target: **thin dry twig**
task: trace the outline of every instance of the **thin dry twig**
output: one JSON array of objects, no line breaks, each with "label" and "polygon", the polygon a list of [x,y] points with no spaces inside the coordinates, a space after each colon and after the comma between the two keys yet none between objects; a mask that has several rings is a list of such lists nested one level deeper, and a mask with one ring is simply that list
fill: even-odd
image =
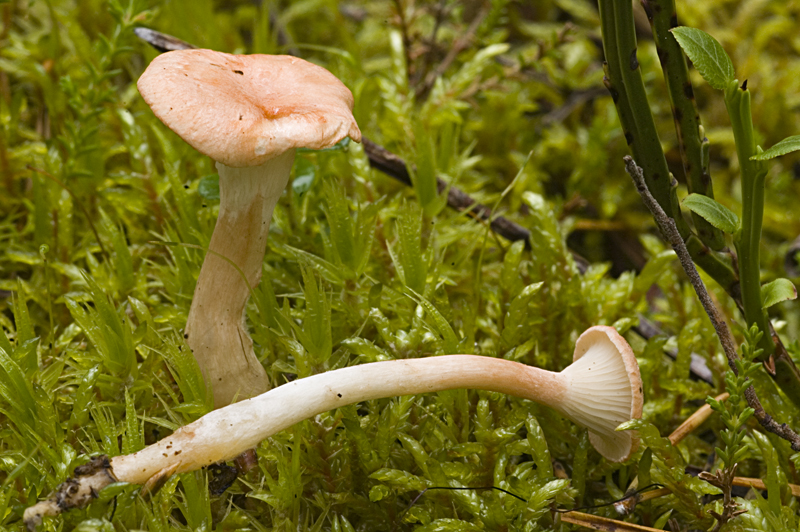
[{"label": "thin dry twig", "polygon": [[461,52],[465,50],[471,43],[478,29],[485,18],[491,10],[491,5],[485,5],[474,18],[465,32],[458,38],[455,41],[445,57],[432,71],[427,74],[423,83],[416,88],[415,94],[418,99],[422,99],[426,97],[435,84],[437,78],[443,75],[452,64]]},{"label": "thin dry twig", "polygon": [[565,522],[596,530],[619,532],[661,532],[660,530],[645,526],[627,522],[575,511],[565,513],[561,514],[561,520]]},{"label": "thin dry twig", "polygon": [[[645,204],[651,212],[662,233],[672,246],[679,258],[680,262],[712,323],[728,360],[729,365],[734,373],[738,374],[736,363],[738,358],[733,337],[712,300],[702,280],[699,275],[673,220],[666,214],[650,193],[645,183],[642,170],[630,156],[624,157],[626,171],[632,178],[639,193]],[[752,385],[745,392],[745,397],[749,406],[754,409],[756,418],[765,430],[769,431],[790,442],[793,450],[800,451],[800,436],[784,423],[778,424],[764,409]]]}]

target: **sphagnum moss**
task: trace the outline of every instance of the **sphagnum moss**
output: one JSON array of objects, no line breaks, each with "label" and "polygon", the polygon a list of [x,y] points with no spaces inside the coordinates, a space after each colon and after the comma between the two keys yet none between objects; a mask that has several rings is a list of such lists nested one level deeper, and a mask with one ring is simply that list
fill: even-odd
[{"label": "sphagnum moss", "polygon": [[[602,90],[602,55],[597,44],[599,14],[588,2],[460,4],[361,2],[342,4],[275,4],[96,0],[37,2],[0,2],[0,329],[0,527],[22,530],[22,511],[100,453],[115,458],[159,441],[210,410],[201,375],[180,334],[218,210],[215,167],[156,122],[133,86],[154,53],[132,35],[134,26],[149,26],[206,48],[237,53],[295,53],[328,69],[354,92],[354,115],[367,136],[421,171],[414,189],[385,178],[357,145],[335,151],[298,153],[293,182],[276,207],[261,281],[246,310],[256,355],[275,384],[367,362],[460,353],[498,356],[555,371],[565,368],[576,335],[592,323],[615,325],[632,344],[640,362],[646,398],[642,440],[651,453],[650,479],[669,486],[673,494],[640,504],[629,519],[663,529],[670,518],[689,529],[712,526],[704,495],[711,487],[682,473],[713,461],[723,425],[717,415],[676,447],[661,439],[722,386],[726,367],[712,329],[651,225],[619,162],[627,151],[611,99]],[[226,480],[204,472],[177,475],[146,502],[131,485],[107,488],[92,508],[45,522],[50,529],[209,529],[426,530],[477,527],[487,530],[553,529],[551,508],[610,502],[648,465],[637,457],[622,466],[601,460],[583,431],[552,410],[493,392],[460,391],[366,402],[322,414],[273,436],[258,446],[258,466],[217,495]],[[797,101],[800,58],[792,45],[796,26],[791,4],[676,1],[679,21],[718,37],[754,96],[751,103],[758,143],[767,147],[798,132]],[[777,495],[783,482],[796,482],[793,453],[749,422],[737,476],[763,479],[768,492],[736,500],[748,513],[736,518],[752,530],[794,529],[795,502]],[[767,176],[760,267],[762,282],[793,275],[783,270],[785,252],[800,232],[793,155],[772,163]],[[689,70],[705,132],[716,200],[737,212],[738,165],[722,99]],[[495,212],[530,230],[530,250],[487,231],[487,224],[442,207],[430,193],[435,176],[455,185],[484,205],[494,205],[514,179]],[[638,27],[638,62],[650,102],[669,101],[646,25]],[[768,310],[792,357],[798,358],[799,306],[787,301]],[[670,108],[659,104],[652,112],[671,171],[683,182]],[[798,413],[759,371],[754,380],[765,407],[778,419],[798,419]],[[403,513],[425,486],[500,486],[528,500],[528,504],[492,490],[428,492]],[[641,312],[666,333],[645,341],[631,330]],[[689,379],[692,354],[705,362],[715,386]],[[713,284],[709,287],[728,319],[737,317],[735,305]],[[418,234],[423,253],[401,251],[409,234]],[[665,347],[678,354],[674,362],[663,355]],[[326,182],[341,186],[334,198]]]}]

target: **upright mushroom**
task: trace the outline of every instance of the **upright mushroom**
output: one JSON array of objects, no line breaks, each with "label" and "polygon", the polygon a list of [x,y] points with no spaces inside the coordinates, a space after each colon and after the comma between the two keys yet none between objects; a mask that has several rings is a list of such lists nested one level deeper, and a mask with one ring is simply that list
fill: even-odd
[{"label": "upright mushroom", "polygon": [[105,485],[119,481],[157,486],[173,474],[187,472],[232,458],[266,438],[300,421],[334,408],[373,399],[462,388],[476,388],[510,394],[550,406],[589,431],[590,442],[608,461],[625,461],[639,446],[634,432],[616,432],[616,427],[629,419],[641,417],[643,404],[642,387],[638,364],[629,345],[612,327],[596,326],[587,330],[577,341],[572,365],[557,373],[502,359],[471,355],[452,355],[371,363],[344,368],[293,381],[253,398],[216,410],[136,453],[110,458],[100,457],[76,473],[76,478],[66,481],[49,499],[27,509],[24,518],[29,527],[35,527],[43,517],[88,504]]},{"label": "upright mushroom", "polygon": [[[296,57],[260,55],[234,55],[203,49],[170,51],[155,58],[138,81],[139,91],[158,118],[194,148],[215,160],[220,180],[220,202],[219,215],[197,283],[185,330],[186,338],[202,370],[207,386],[213,391],[215,407],[225,406],[234,400],[255,396],[269,389],[267,375],[254,353],[243,314],[250,288],[259,285],[272,212],[288,181],[296,147],[320,149],[332,146],[347,136],[360,142],[361,133],[352,115],[353,99],[351,92],[327,70]],[[228,261],[232,262],[244,273],[245,279]]]}]

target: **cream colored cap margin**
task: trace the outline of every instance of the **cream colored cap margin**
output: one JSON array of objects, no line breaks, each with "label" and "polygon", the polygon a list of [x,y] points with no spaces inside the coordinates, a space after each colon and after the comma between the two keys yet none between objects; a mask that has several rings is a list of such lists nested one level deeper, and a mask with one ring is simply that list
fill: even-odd
[{"label": "cream colored cap margin", "polygon": [[[638,434],[634,431],[615,432],[615,428],[624,421],[641,418],[643,406],[643,388],[638,363],[629,344],[612,326],[593,326],[585,331],[577,340],[573,358],[573,366],[580,366],[574,363],[591,351],[614,351],[615,355],[605,360],[609,373],[597,382],[595,376],[592,383],[600,389],[588,389],[579,402],[588,412],[603,413],[600,417],[607,416],[614,419],[605,420],[592,431],[592,422],[601,421],[597,419],[587,419],[586,423],[590,428],[589,438],[594,447],[610,460],[617,462],[625,461],[638,449],[639,441]],[[630,411],[614,413],[613,396],[622,391],[616,388],[623,383],[630,391]],[[603,385],[604,379],[608,379],[608,384]],[[604,343],[609,349],[604,350]]]}]

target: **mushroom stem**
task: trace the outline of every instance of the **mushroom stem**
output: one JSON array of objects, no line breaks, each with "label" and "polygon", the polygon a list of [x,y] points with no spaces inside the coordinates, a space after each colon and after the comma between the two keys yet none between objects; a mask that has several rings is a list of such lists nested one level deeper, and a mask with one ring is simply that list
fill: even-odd
[{"label": "mushroom stem", "polygon": [[198,279],[185,331],[186,339],[203,373],[206,385],[213,393],[215,408],[220,408],[236,400],[255,396],[269,390],[270,386],[265,370],[255,355],[252,342],[247,329],[244,310],[252,288],[257,286],[261,277],[263,259],[273,210],[288,182],[295,152],[293,148],[258,166],[239,168],[230,167],[216,162],[220,180],[220,205],[218,219]]},{"label": "mushroom stem", "polygon": [[630,432],[616,432],[615,428],[624,421],[641,416],[642,401],[639,369],[630,347],[611,327],[597,326],[589,329],[577,341],[574,364],[557,373],[502,359],[471,355],[451,355],[426,358],[378,362],[348,367],[293,381],[255,397],[213,411],[158,442],[132,454],[99,461],[104,467],[91,469],[62,484],[51,498],[25,510],[25,522],[34,525],[45,515],[55,515],[62,510],[87,504],[85,498],[72,503],[71,494],[87,492],[80,487],[90,482],[93,493],[114,481],[145,484],[145,490],[158,486],[173,474],[192,471],[236,456],[274,434],[303,420],[338,407],[373,399],[465,388],[474,388],[509,394],[550,406],[578,424],[589,429],[590,441],[605,458],[614,461],[625,461],[637,447],[638,438]]},{"label": "mushroom stem", "polygon": [[303,420],[338,407],[374,399],[463,388],[477,388],[518,396],[558,408],[563,402],[568,385],[560,374],[501,359],[470,355],[449,355],[429,358],[387,361],[348,367],[289,382],[259,396],[213,411],[194,422],[179,429],[170,436],[136,453],[111,459],[112,473],[118,480],[133,483],[145,483],[160,472],[180,463],[171,473],[183,473],[233,458],[267,438]]}]

